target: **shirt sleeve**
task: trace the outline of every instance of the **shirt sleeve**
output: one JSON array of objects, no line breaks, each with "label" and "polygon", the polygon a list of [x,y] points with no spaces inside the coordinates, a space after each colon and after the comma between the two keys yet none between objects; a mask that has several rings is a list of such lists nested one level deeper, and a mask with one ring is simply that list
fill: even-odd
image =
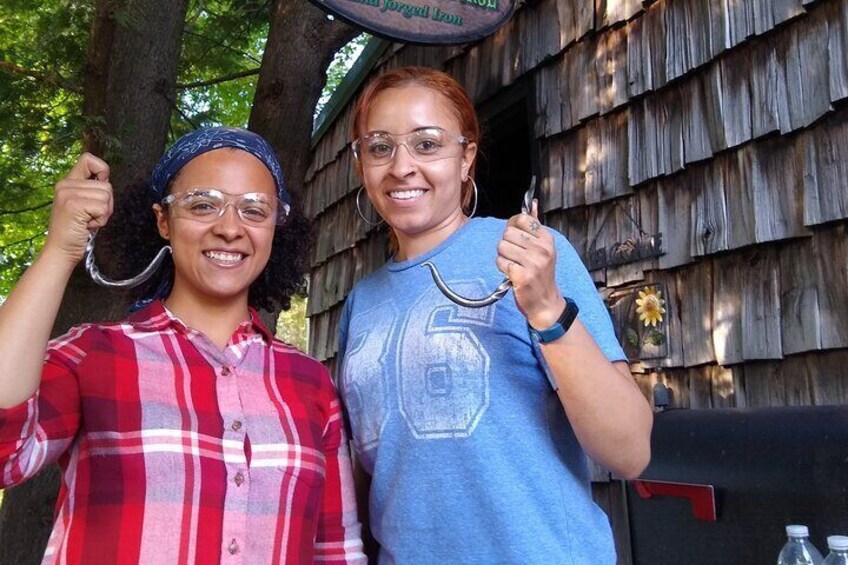
[{"label": "shirt sleeve", "polygon": [[573,299],[579,307],[578,319],[592,336],[598,346],[611,362],[628,360],[615,333],[608,309],[602,300],[586,268],[576,251],[567,239],[558,232],[552,230],[555,239],[557,254],[557,281],[563,295]]},{"label": "shirt sleeve", "polygon": [[[596,288],[585,266],[569,241],[561,233],[549,228],[554,237],[557,255],[556,274],[557,284],[562,295],[573,299],[579,308],[578,318],[593,338],[595,342],[608,359],[612,362],[628,360],[616,336],[609,313]],[[558,386],[554,377],[538,343],[531,339],[534,352],[552,388],[556,390]]]},{"label": "shirt sleeve", "polygon": [[20,405],[7,409],[0,409],[0,487],[14,486],[32,477],[45,467],[57,461],[66,451],[76,435],[80,422],[80,401],[78,381],[75,374],[75,369],[85,356],[88,326],[76,328],[49,343],[43,367],[40,386],[32,397]]},{"label": "shirt sleeve", "polygon": [[324,432],[323,445],[325,460],[325,486],[315,545],[315,562],[338,564],[367,564],[367,558],[364,553],[361,537],[361,525],[358,520],[349,444],[344,427],[340,402],[328,374],[325,374],[329,418]]}]

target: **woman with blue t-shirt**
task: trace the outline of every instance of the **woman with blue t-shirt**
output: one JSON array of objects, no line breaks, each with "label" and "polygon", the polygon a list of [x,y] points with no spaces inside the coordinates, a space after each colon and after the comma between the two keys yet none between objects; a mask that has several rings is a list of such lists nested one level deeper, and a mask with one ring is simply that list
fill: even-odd
[{"label": "woman with blue t-shirt", "polygon": [[[468,94],[448,75],[432,69],[409,67],[386,72],[367,86],[355,109],[353,150],[368,199],[391,229],[393,256],[386,265],[357,284],[347,299],[340,324],[340,388],[349,414],[358,463],[371,478],[368,498],[371,530],[383,563],[616,563],[609,521],[592,500],[586,455],[623,477],[636,477],[649,462],[652,413],[630,373],[606,311],[583,264],[565,237],[540,225],[535,201],[530,212],[505,220],[472,217],[474,163],[481,132]],[[424,262],[435,264],[450,288],[464,296],[484,296],[507,275],[515,294],[483,308],[462,307],[447,299],[434,284]]]}]

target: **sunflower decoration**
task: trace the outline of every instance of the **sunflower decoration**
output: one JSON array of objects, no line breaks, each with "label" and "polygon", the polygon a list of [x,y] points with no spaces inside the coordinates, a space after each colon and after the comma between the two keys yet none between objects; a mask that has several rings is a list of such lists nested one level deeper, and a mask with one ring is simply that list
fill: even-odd
[{"label": "sunflower decoration", "polygon": [[666,312],[665,306],[665,301],[662,297],[662,292],[658,289],[646,287],[638,293],[638,297],[635,302],[637,306],[636,310],[640,320],[646,327],[650,326],[655,327],[663,321],[663,317]]}]

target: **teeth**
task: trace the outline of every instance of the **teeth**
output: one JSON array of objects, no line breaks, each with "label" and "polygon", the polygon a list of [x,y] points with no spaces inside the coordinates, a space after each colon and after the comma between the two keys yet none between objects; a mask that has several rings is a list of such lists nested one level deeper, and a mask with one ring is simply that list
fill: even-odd
[{"label": "teeth", "polygon": [[203,253],[207,257],[216,261],[227,263],[235,263],[242,260],[244,257],[244,255],[240,253],[232,253],[217,251],[207,251]]},{"label": "teeth", "polygon": [[389,196],[394,199],[404,200],[411,199],[418,197],[424,194],[425,190],[415,189],[417,190],[394,191],[390,192]]}]

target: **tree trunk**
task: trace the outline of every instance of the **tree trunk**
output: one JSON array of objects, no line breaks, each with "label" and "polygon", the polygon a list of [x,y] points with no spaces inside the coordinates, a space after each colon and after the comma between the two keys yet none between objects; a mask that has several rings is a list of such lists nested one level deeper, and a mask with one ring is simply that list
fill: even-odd
[{"label": "tree trunk", "polygon": [[356,36],[360,31],[337,20],[329,20],[324,12],[309,2],[302,1],[276,0],[272,9],[270,30],[261,66],[254,103],[249,120],[249,128],[265,137],[276,150],[284,170],[289,191],[296,197],[303,197],[304,178],[309,167],[313,113],[325,83],[326,71],[336,52]]},{"label": "tree trunk", "polygon": [[[130,183],[146,179],[164,149],[171,112],[175,99],[175,87],[187,0],[99,0],[92,25],[84,81],[84,109],[88,124],[84,136],[85,150],[106,158],[111,167],[110,179],[116,192]],[[0,511],[0,563],[31,564],[40,563],[52,525],[53,511],[59,479],[55,466],[21,486],[6,491]],[[71,279],[53,329],[56,336],[82,321],[95,322],[123,317],[126,310],[128,295],[103,290],[93,284],[82,269],[78,267]],[[97,263],[107,275],[120,258],[100,256]],[[105,228],[98,237],[98,241],[120,236],[120,230]]]},{"label": "tree trunk", "polygon": [[[323,11],[306,1],[275,0],[272,10],[269,33],[260,69],[256,92],[249,120],[249,128],[266,138],[276,150],[284,171],[287,188],[296,202],[302,201],[305,176],[310,162],[311,139],[314,111],[326,80],[326,71],[336,52],[361,32],[337,20],[329,20]],[[279,312],[261,312],[264,320],[272,323],[268,327],[275,328]]]}]

